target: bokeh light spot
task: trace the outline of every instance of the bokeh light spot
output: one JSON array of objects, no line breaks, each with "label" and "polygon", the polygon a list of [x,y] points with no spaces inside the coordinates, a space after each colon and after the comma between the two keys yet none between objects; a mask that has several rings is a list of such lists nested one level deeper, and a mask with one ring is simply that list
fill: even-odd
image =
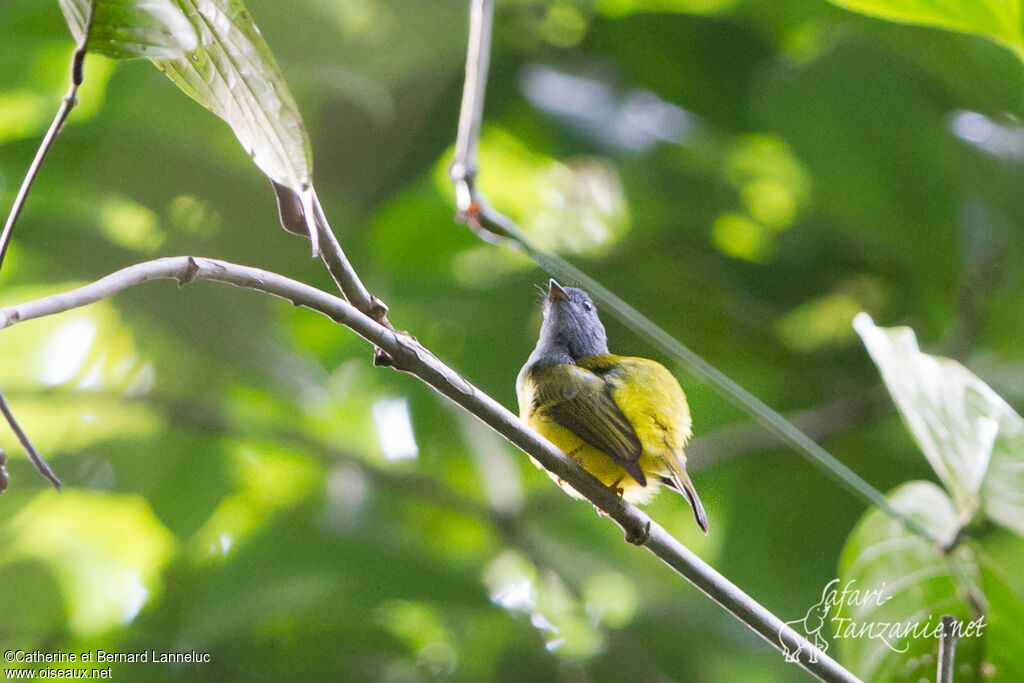
[{"label": "bokeh light spot", "polygon": [[809,352],[828,347],[837,347],[854,342],[856,338],[851,322],[858,313],[865,310],[877,311],[884,305],[885,297],[881,287],[876,281],[866,276],[848,279],[834,290],[818,298],[802,304],[785,315],[776,326],[776,332],[785,345],[799,352]]},{"label": "bokeh light spot", "polygon": [[128,198],[119,196],[111,196],[104,199],[100,207],[100,220],[104,234],[115,244],[138,252],[147,253],[155,252],[163,244],[165,236],[159,225],[158,217],[154,212]]},{"label": "bokeh light spot", "polygon": [[759,263],[766,262],[772,254],[771,230],[742,214],[730,213],[719,216],[712,225],[712,242],[723,254],[748,261]]},{"label": "bokeh light spot", "polygon": [[39,93],[23,90],[17,90],[0,93],[0,121],[4,122],[0,129],[0,144],[33,136],[45,127],[52,114],[49,110],[56,106],[49,98]]},{"label": "bokeh light spot", "polygon": [[571,47],[579,44],[585,34],[587,27],[587,20],[575,7],[561,3],[556,3],[549,7],[539,27],[540,34],[550,43],[558,47]]},{"label": "bokeh light spot", "polygon": [[637,613],[639,602],[636,588],[631,580],[621,573],[609,571],[597,573],[588,577],[583,586],[583,595],[588,613],[601,622],[613,628],[621,628],[628,624]]},{"label": "bokeh light spot", "polygon": [[418,449],[413,432],[407,399],[401,398],[397,399],[383,398],[375,402],[372,410],[377,429],[382,451],[388,460],[400,460],[416,458],[418,454]]},{"label": "bokeh light spot", "polygon": [[776,181],[767,179],[757,179],[745,185],[742,190],[744,204],[751,216],[770,227],[777,228],[784,228],[789,226],[795,217],[797,208],[796,198],[790,188]]},{"label": "bokeh light spot", "polygon": [[640,12],[673,12],[702,15],[712,15],[725,13],[733,8],[737,4],[737,0],[597,0],[596,4],[597,10],[608,17],[617,18]]},{"label": "bokeh light spot", "polygon": [[[477,178],[480,188],[497,210],[512,217],[538,245],[547,250],[599,255],[621,239],[629,229],[629,213],[624,191],[614,166],[606,159],[598,157],[581,157],[562,162],[535,152],[507,131],[492,127],[485,131],[480,144],[480,166],[489,170]],[[450,197],[453,193],[447,171],[453,157],[450,149],[435,168],[435,184],[442,193]]]},{"label": "bokeh light spot", "polygon": [[97,334],[97,324],[89,317],[75,317],[62,323],[52,334],[41,351],[42,365],[40,381],[46,385],[55,386],[69,381],[79,372],[86,360]]},{"label": "bokeh light spot", "polygon": [[57,578],[65,594],[71,630],[82,636],[94,636],[133,620],[158,585],[160,571],[171,556],[176,544],[173,536],[157,519],[144,499],[134,496],[115,496],[65,489],[63,493],[47,492],[39,495],[7,524],[4,530],[9,539],[7,559],[34,558],[44,562]]},{"label": "bokeh light spot", "polygon": [[222,217],[218,211],[210,207],[208,203],[192,195],[179,195],[170,202],[167,209],[167,215],[170,225],[187,233],[202,236],[210,236],[216,234],[221,227]]}]

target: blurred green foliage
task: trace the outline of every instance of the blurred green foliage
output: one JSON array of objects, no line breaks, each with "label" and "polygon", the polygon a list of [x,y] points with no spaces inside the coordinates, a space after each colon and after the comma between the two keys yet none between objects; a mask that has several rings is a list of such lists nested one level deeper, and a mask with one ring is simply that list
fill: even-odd
[{"label": "blurred green foliage", "polygon": [[[0,499],[0,644],[5,648],[209,651],[209,666],[114,665],[119,680],[804,680],[806,676],[660,564],[629,546],[587,506],[570,501],[518,453],[409,377],[371,367],[365,343],[330,322],[252,293],[200,283],[183,289],[157,282],[101,304],[0,332],[0,388],[67,487],[58,497],[34,474],[5,430],[0,445],[12,454],[10,490]],[[1024,66],[1008,51],[980,37],[887,23],[807,0],[780,3],[761,0],[522,0],[499,3],[481,156],[483,190],[540,242],[562,251],[772,406],[782,410],[810,409],[838,397],[870,398],[880,379],[849,327],[856,311],[914,327],[923,346],[959,358],[1019,410],[1024,403],[1024,274],[1019,224],[1024,220]],[[541,273],[516,254],[482,243],[454,222],[446,177],[458,108],[466,23],[463,1],[318,0],[300,5],[252,0],[247,4],[279,62],[313,140],[317,189],[341,241],[371,290],[391,305],[391,318],[480,387],[512,408],[514,376],[535,341]],[[202,254],[271,269],[330,290],[333,284],[302,242],[279,229],[270,188],[225,125],[178,92],[148,64],[89,56],[81,100],[42,168],[0,279],[0,304],[60,291],[151,255]],[[713,525],[710,537],[699,536],[684,501],[666,492],[650,513],[715,567],[784,619],[803,616],[838,572],[840,553],[864,508],[798,456],[756,441],[691,466]],[[57,2],[8,0],[0,6],[0,193],[7,207],[63,92],[72,42]],[[883,491],[913,479],[937,480],[894,413],[866,412],[825,437],[824,446]],[[1021,539],[1006,531],[987,530],[979,581],[1001,598],[991,620],[1019,621]],[[706,387],[683,375],[699,439],[745,419]],[[1008,681],[1020,670],[1020,646],[1004,628],[986,673]],[[620,327],[608,325],[613,351],[650,356],[652,351]]]}]

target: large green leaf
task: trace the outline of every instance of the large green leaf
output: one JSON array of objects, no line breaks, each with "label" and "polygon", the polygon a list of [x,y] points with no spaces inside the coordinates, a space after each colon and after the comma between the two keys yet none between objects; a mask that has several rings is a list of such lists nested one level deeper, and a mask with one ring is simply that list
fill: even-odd
[{"label": "large green leaf", "polygon": [[891,21],[937,27],[985,36],[1011,49],[1024,60],[1024,32],[1022,28],[1021,5],[1019,0],[828,0],[834,4],[850,10]]},{"label": "large green leaf", "polygon": [[[941,615],[951,614],[966,623],[976,619],[973,603],[981,604],[979,570],[972,551],[963,545],[948,554],[931,542],[912,532],[881,510],[873,509],[867,513],[847,540],[839,564],[839,591],[846,587],[849,595],[837,607],[838,616],[831,621],[843,662],[860,677],[873,682],[930,679],[934,676],[938,640],[932,633]],[[958,531],[957,513],[946,493],[930,482],[917,481],[903,485],[888,496],[893,505],[948,543]],[[982,650],[980,637],[962,637],[957,650],[958,672],[968,667],[976,673]],[[898,624],[899,634],[889,631]]]},{"label": "large green leaf", "polygon": [[[199,46],[197,33],[180,8],[171,0],[97,0],[87,50],[113,58],[131,58],[174,59],[181,58]],[[76,40],[80,40],[84,32],[90,4],[90,0],[59,0],[62,11]]]},{"label": "large green leaf", "polygon": [[854,321],[854,326],[876,364],[900,412],[918,444],[953,498],[964,522],[981,506],[992,519],[1024,534],[1024,420],[984,382],[956,361],[920,352],[913,331],[906,327],[878,328],[867,314],[861,313]]},{"label": "large green leaf", "polygon": [[[317,211],[315,194],[311,184],[312,153],[304,123],[274,57],[241,0],[98,0],[87,49],[116,58],[149,57],[181,90],[228,123],[245,150],[272,183],[281,209],[281,221],[286,230],[310,236],[314,256],[319,252],[315,219]],[[90,0],[59,0],[73,34],[79,39],[84,32]]]},{"label": "large green leaf", "polygon": [[310,187],[312,163],[310,144],[299,111],[269,48],[240,0],[176,0],[200,38],[200,47],[181,59],[154,60],[156,64],[182,90],[229,124],[243,147],[257,166],[272,180],[300,193]]}]

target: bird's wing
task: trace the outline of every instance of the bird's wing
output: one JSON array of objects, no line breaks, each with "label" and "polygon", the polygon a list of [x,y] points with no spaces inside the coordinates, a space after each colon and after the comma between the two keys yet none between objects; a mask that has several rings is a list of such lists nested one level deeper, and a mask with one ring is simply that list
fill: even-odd
[{"label": "bird's wing", "polygon": [[586,369],[575,365],[562,364],[536,368],[534,380],[535,391],[534,398],[536,409],[561,426],[571,431],[591,446],[608,455],[642,486],[647,486],[646,478],[638,463],[642,450],[642,445],[630,422],[616,404],[610,388],[601,377]]},{"label": "bird's wing", "polygon": [[662,450],[662,445],[685,462],[684,447],[691,434],[691,418],[685,395],[676,378],[661,364],[649,359],[619,356],[607,354],[578,359],[577,363],[603,379],[612,398],[634,428],[641,442],[653,452]]},{"label": "bird's wing", "polygon": [[709,532],[706,513],[685,467],[686,459],[684,447],[691,434],[691,418],[684,392],[675,378],[663,365],[649,359],[601,355],[580,359],[578,362],[603,378],[612,396],[633,426],[642,442],[663,460],[668,470],[662,478],[662,483],[676,490],[686,497],[692,508],[698,525],[705,535]]}]

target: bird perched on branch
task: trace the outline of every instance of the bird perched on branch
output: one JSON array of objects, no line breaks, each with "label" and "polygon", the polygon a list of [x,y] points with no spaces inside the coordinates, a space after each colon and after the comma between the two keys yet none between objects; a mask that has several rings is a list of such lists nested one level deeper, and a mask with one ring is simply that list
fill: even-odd
[{"label": "bird perched on branch", "polygon": [[[544,318],[537,345],[518,375],[516,386],[521,418],[629,503],[646,504],[662,484],[686,496],[702,533],[707,534],[708,524],[704,508],[687,473],[684,447],[691,434],[691,417],[685,395],[675,377],[660,363],[642,358],[620,356],[609,353],[606,333],[588,293],[576,288],[562,287],[552,278],[544,302]],[[580,496],[563,482],[558,482],[572,494]]]}]

